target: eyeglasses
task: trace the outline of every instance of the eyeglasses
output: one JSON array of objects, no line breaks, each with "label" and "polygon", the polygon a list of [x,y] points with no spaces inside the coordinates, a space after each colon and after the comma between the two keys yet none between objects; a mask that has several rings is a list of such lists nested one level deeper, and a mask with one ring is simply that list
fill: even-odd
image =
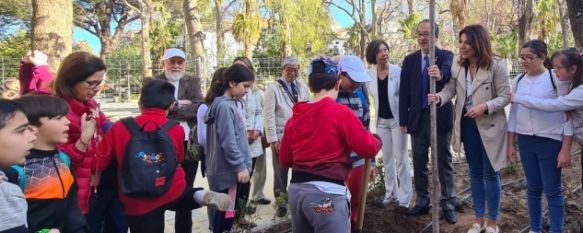
[{"label": "eyeglasses", "polygon": [[429,33],[417,33],[417,37],[421,38],[424,37],[428,38],[430,35]]},{"label": "eyeglasses", "polygon": [[299,68],[286,67],[285,70],[285,71],[290,72],[295,72],[295,73],[299,72]]},{"label": "eyeglasses", "polygon": [[103,84],[103,80],[96,80],[92,81],[84,81],[84,82],[89,88],[94,89],[101,86]]},{"label": "eyeglasses", "polygon": [[379,49],[377,52],[377,54],[388,53],[389,53],[389,50],[386,48],[382,48],[384,49]]},{"label": "eyeglasses", "polygon": [[527,63],[533,62],[532,61],[535,59],[539,57],[533,56],[519,56],[519,60],[522,62]]}]

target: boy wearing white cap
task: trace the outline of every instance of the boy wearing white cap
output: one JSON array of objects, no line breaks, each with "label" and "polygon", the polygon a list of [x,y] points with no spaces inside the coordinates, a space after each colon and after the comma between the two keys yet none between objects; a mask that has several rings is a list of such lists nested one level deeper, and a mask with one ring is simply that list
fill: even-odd
[{"label": "boy wearing white cap", "polygon": [[[370,104],[368,100],[368,90],[364,84],[373,80],[366,71],[363,62],[357,57],[352,55],[350,56],[344,56],[337,58],[340,72],[340,88],[336,102],[349,107],[356,115],[367,130],[369,130],[370,120]],[[362,178],[364,174],[364,160],[355,153],[351,151],[350,156],[352,164],[352,169],[349,174],[346,184],[351,194],[351,199],[350,203],[351,207],[351,232],[354,232],[359,211],[359,201],[362,195],[361,188]],[[375,176],[375,170],[371,168],[370,179],[372,180]],[[373,166],[375,165],[373,160]]]},{"label": "boy wearing white cap", "polygon": [[[176,107],[168,113],[168,118],[179,121],[184,130],[185,134],[184,149],[188,148],[187,144],[192,127],[196,124],[198,106],[202,101],[201,81],[199,77],[190,76],[185,74],[187,64],[185,51],[175,48],[170,48],[165,51],[162,62],[163,68],[163,73],[153,78],[167,81],[175,86],[175,97],[177,101]],[[198,165],[198,161],[193,158],[185,150],[185,159],[181,165],[185,172],[187,185],[189,187],[193,187]],[[191,211],[176,211],[175,233],[191,233],[192,221]]]}]

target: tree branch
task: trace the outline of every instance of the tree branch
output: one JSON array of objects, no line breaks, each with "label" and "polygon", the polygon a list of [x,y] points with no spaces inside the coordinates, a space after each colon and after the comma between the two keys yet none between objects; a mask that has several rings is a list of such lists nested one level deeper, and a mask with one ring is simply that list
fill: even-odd
[{"label": "tree branch", "polygon": [[131,4],[126,0],[123,0],[123,3],[133,10],[137,12],[139,15],[143,15],[143,12],[137,7]]},{"label": "tree branch", "polygon": [[234,5],[237,1],[238,0],[231,0],[233,1],[229,2],[229,5],[228,3],[226,7],[221,10],[223,15],[225,14],[228,9]]}]

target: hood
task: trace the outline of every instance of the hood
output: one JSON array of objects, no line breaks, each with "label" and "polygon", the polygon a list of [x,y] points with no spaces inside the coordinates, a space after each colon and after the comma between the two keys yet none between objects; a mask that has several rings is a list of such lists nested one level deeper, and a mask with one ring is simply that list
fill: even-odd
[{"label": "hood", "polygon": [[212,103],[209,107],[205,116],[205,120],[204,120],[207,125],[212,124],[215,122],[220,106],[227,104],[230,105],[230,104],[234,104],[236,105],[237,100],[233,99],[234,98],[221,96],[215,98]]},{"label": "hood", "polygon": [[3,171],[0,170],[0,183],[5,182],[9,181],[8,180],[8,179],[5,175]]},{"label": "hood", "polygon": [[295,132],[301,135],[310,135],[314,133],[318,128],[311,124],[306,124],[306,122],[312,122],[310,123],[318,122],[319,115],[325,110],[327,106],[335,103],[335,100],[329,97],[327,97],[317,102],[301,102],[295,105],[292,110],[293,114],[289,120],[286,126],[286,130],[296,131]]}]

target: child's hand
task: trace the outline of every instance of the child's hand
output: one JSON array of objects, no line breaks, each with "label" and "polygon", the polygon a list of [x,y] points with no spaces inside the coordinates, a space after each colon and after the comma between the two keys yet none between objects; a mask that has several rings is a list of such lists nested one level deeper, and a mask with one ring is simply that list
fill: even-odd
[{"label": "child's hand", "polygon": [[570,151],[564,150],[562,149],[559,153],[557,160],[557,168],[565,168],[569,166],[570,166],[571,162],[570,153]]},{"label": "child's hand", "polygon": [[96,120],[94,116],[93,117],[93,113],[89,115],[86,113],[81,116],[81,135],[80,140],[83,140],[80,142],[86,145],[94,136],[96,131]]},{"label": "child's hand", "polygon": [[243,183],[248,183],[250,178],[250,175],[248,170],[246,169],[242,171],[237,174],[238,180],[238,182]]},{"label": "child's hand", "polygon": [[515,163],[516,161],[516,150],[514,146],[508,146],[507,149],[507,158],[510,163]]},{"label": "child's hand", "polygon": [[24,60],[25,63],[27,63],[35,65],[35,66],[48,65],[48,56],[42,52],[37,50],[36,50],[29,52],[25,55]]}]

